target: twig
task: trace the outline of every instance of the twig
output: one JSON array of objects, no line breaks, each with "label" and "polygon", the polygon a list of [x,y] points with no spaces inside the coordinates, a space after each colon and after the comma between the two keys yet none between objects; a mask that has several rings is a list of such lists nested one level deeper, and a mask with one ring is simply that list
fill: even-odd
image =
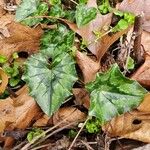
[{"label": "twig", "polygon": [[50,137],[55,134],[69,127],[75,123],[77,122],[72,122],[54,131],[42,139],[36,143],[31,147],[31,150],[33,150],[33,146],[34,147],[42,142],[43,142]]},{"label": "twig", "polygon": [[138,65],[139,64],[143,61],[143,60],[141,48],[141,42],[142,30],[143,32],[142,27],[142,21],[143,23],[142,17],[143,16],[139,15],[135,17],[135,20],[133,34],[134,32],[136,36],[134,42],[134,48],[133,46],[135,55],[135,59]]},{"label": "twig", "polygon": [[41,145],[32,149],[32,150],[36,150],[44,148],[50,146],[52,144],[48,143],[50,144]]},{"label": "twig", "polygon": [[87,143],[89,142],[82,141],[84,140],[79,140],[88,148],[86,149],[93,150],[95,150]]},{"label": "twig", "polygon": [[[66,118],[63,118],[65,119],[59,122],[59,123],[47,130],[43,133],[36,137],[29,143],[27,143],[24,147],[23,146],[21,150],[27,150],[28,148],[29,147],[37,141],[42,137],[44,137],[42,136],[49,132],[53,130],[58,127],[60,126],[58,125],[60,125],[66,121],[70,116],[69,114]],[[72,113],[77,110],[75,109]]]},{"label": "twig", "polygon": [[71,150],[77,139],[84,127],[89,119],[89,117],[88,117],[80,129],[78,133],[71,144],[68,150]]}]

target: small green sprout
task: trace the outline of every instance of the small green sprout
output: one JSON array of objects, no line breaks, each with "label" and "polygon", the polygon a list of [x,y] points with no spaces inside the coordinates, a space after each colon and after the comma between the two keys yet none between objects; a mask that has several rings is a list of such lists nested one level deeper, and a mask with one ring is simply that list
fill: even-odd
[{"label": "small green sprout", "polygon": [[27,135],[27,140],[30,142],[35,138],[38,136],[40,136],[42,134],[41,138],[42,137],[45,137],[44,131],[42,129],[38,128],[33,128],[32,131],[30,131]]},{"label": "small green sprout", "polygon": [[101,124],[100,120],[96,118],[91,118],[93,119],[88,120],[88,123],[87,121],[85,128],[86,126],[86,130],[90,133],[96,133],[100,131],[100,128]]}]

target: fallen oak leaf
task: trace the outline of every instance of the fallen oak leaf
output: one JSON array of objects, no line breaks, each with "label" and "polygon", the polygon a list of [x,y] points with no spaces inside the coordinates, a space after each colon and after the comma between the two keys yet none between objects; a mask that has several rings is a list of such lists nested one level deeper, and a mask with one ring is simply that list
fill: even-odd
[{"label": "fallen oak leaf", "polygon": [[77,27],[77,25],[73,23],[66,20],[61,20],[64,22],[68,25],[70,29],[71,29],[82,37],[84,41],[85,41],[89,44],[88,47],[91,52],[98,57],[99,47],[102,44],[98,42],[94,42],[97,38],[93,32],[94,31],[101,31],[102,27],[105,26],[110,25],[111,21],[112,14],[111,16],[110,14],[107,16],[103,16],[99,14],[98,14],[96,18],[87,25],[80,28]]},{"label": "fallen oak leaf", "polygon": [[2,81],[1,80],[0,89],[0,94],[2,94],[5,90],[7,86],[8,82],[8,77],[6,73],[4,72],[2,68],[0,68],[0,77]]},{"label": "fallen oak leaf", "polygon": [[[40,108],[37,105],[33,98],[29,96],[27,87],[25,86],[16,93],[19,96],[16,98],[9,98],[5,100],[0,100],[0,132],[2,132],[5,130],[12,131],[10,130],[19,129],[24,129],[29,126],[32,122],[41,112]],[[12,145],[12,144],[14,141],[14,139],[9,137],[7,138],[5,138],[5,145],[6,147]]]},{"label": "fallen oak leaf", "polygon": [[[70,22],[66,20],[62,20],[61,18],[61,21],[65,22],[69,27],[71,29],[75,32],[79,34],[83,39],[84,40],[88,43],[91,43],[88,46],[89,50],[97,57],[97,61],[101,61],[101,59],[104,55],[110,46],[124,34],[126,34],[128,32],[131,27],[129,27],[126,29],[119,32],[114,33],[111,35],[107,34],[107,33],[102,36],[102,37],[97,40],[95,39],[97,39],[93,32],[94,29],[96,29],[96,26],[100,24],[102,23],[97,23],[97,25],[96,25],[93,20],[92,22],[90,22],[94,24],[90,26],[92,27],[87,27],[77,28],[76,24]],[[107,22],[104,17],[104,16],[99,17],[101,18],[101,22],[104,23],[103,26],[106,26],[105,22],[105,20],[107,24]],[[111,16],[110,17],[106,19],[110,20]],[[84,28],[86,29],[83,29]]]},{"label": "fallen oak leaf", "polygon": [[24,51],[30,54],[37,52],[39,50],[40,42],[40,38],[43,33],[42,29],[41,28],[37,28],[33,29],[29,27],[19,24],[20,23],[11,22],[11,23],[7,25],[7,27],[9,31],[10,37],[6,37],[6,38],[0,40],[0,53],[1,55],[5,55],[8,59],[14,52],[19,52],[23,50]]},{"label": "fallen oak leaf", "polygon": [[30,95],[29,97],[29,92],[27,87],[26,86],[24,87],[17,92],[18,97],[17,98],[13,98],[14,105],[15,109],[15,115],[16,121],[11,124],[10,125],[11,129],[14,128],[23,129],[30,125],[31,121],[38,116],[41,111],[35,101]]}]

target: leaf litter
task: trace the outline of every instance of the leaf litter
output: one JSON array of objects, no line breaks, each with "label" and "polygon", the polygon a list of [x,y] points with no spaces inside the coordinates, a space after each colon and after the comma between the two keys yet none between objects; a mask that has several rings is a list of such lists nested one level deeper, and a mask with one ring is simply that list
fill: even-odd
[{"label": "leaf litter", "polygon": [[[134,0],[124,0],[120,3],[115,1],[77,0],[73,1],[57,0],[44,1],[36,0],[20,1],[0,1],[0,76],[1,80],[0,91],[0,147],[11,149],[30,149],[34,148],[41,149],[42,147],[58,149],[73,149],[77,148],[90,149],[98,149],[99,146],[103,148],[107,146],[111,149],[111,144],[112,137],[118,137],[137,140],[147,143],[150,143],[149,132],[149,75],[149,6],[150,4],[148,0],[138,2]],[[136,31],[129,30],[134,26],[138,25],[133,23],[137,15],[141,15],[143,20],[142,29],[143,27],[142,35],[137,35]],[[143,49],[144,55],[136,53],[135,46],[138,49]],[[139,64],[136,57],[142,56],[144,61]],[[135,44],[138,39],[141,43]],[[110,140],[106,141],[107,136]],[[105,144],[101,143],[106,140]],[[62,144],[66,141],[66,145]],[[102,137],[102,132],[105,137]],[[118,142],[117,138],[114,139]],[[117,4],[115,8],[114,4]]]}]

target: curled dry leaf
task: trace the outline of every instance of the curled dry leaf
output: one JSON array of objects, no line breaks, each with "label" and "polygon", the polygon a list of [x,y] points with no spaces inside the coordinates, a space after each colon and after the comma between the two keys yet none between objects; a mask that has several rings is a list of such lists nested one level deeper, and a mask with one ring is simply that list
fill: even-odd
[{"label": "curled dry leaf", "polygon": [[131,111],[133,112],[128,112],[123,115],[113,118],[111,121],[104,126],[103,125],[103,130],[111,136],[113,137],[120,136],[124,138],[127,138],[137,140],[144,142],[150,142],[150,122],[150,94],[147,94],[144,99],[143,101],[137,109],[138,110]]},{"label": "curled dry leaf", "polygon": [[[3,29],[2,31],[0,30],[3,34],[4,38],[0,40],[0,54],[3,55],[7,56],[9,58],[14,52],[25,51],[29,53],[29,54],[37,52],[39,50],[40,42],[40,38],[43,32],[41,28],[31,28],[27,26],[22,25],[18,23],[13,22],[13,17],[12,19],[9,15],[9,19],[7,15],[6,15],[0,18],[0,24],[3,23],[3,26],[0,27],[1,30],[1,28]],[[9,33],[7,32],[8,30],[9,32]],[[4,21],[5,20],[7,21]]]},{"label": "curled dry leaf", "polygon": [[73,91],[73,93],[75,97],[75,104],[79,105],[83,105],[85,108],[89,109],[90,105],[90,97],[88,92],[83,88],[74,88]]},{"label": "curled dry leaf", "polygon": [[96,74],[100,68],[100,64],[99,62],[95,62],[90,58],[86,55],[78,51],[77,51],[76,55],[76,59],[79,66],[82,71],[84,79],[84,82],[87,83],[95,79],[96,75]]},{"label": "curled dry leaf", "polygon": [[70,123],[74,123],[75,126],[76,124],[85,120],[87,115],[86,114],[82,112],[78,109],[74,107],[63,107],[65,108],[61,108],[54,114],[53,119],[53,124],[56,125],[61,122],[63,122],[58,126],[60,127],[64,126]]},{"label": "curled dry leaf", "polygon": [[146,87],[149,88],[150,88],[150,55],[147,54],[146,57],[144,64],[132,75],[131,79],[136,80],[141,84]]},{"label": "curled dry leaf", "polygon": [[8,77],[6,73],[4,72],[2,68],[0,68],[0,77],[1,81],[0,88],[0,94],[2,94],[5,90],[7,86],[8,82]]}]

